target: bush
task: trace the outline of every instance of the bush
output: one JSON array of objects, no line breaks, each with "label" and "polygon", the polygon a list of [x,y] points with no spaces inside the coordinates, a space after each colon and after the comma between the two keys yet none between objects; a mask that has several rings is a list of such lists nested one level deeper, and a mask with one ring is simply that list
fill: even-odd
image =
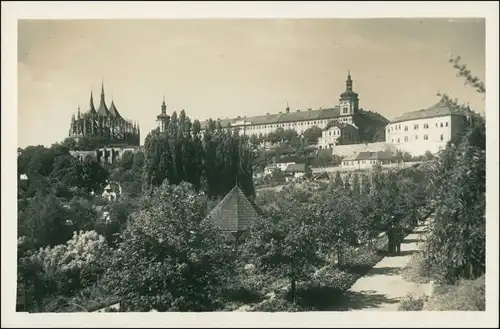
[{"label": "bush", "polygon": [[398,308],[398,311],[419,311],[423,310],[426,298],[428,297],[424,296],[418,296],[418,297],[411,293],[410,293],[403,297]]},{"label": "bush", "polygon": [[321,269],[315,276],[313,280],[314,283],[319,286],[335,288],[343,292],[349,289],[355,282],[357,278],[354,274],[342,271],[330,265]]},{"label": "bush", "polygon": [[431,297],[424,307],[425,311],[485,311],[485,277],[484,275],[474,280],[461,280],[458,284],[449,286],[439,287],[443,291]]}]

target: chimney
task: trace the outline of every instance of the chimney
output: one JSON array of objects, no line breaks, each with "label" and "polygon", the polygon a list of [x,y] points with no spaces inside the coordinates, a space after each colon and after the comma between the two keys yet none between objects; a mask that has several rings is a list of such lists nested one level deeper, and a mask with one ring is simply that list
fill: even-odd
[{"label": "chimney", "polygon": [[300,110],[297,110],[297,112],[300,112]]}]

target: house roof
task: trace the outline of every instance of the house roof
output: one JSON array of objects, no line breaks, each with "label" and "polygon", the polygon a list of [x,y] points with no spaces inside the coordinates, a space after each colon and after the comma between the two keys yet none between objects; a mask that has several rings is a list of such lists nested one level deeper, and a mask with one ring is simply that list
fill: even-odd
[{"label": "house roof", "polygon": [[355,128],[354,126],[346,123],[339,122],[332,120],[333,121],[329,121],[324,130],[328,130],[334,127],[336,127],[342,130],[350,126],[354,128]]},{"label": "house roof", "polygon": [[[215,122],[220,122],[222,127],[227,127],[229,124],[234,126],[238,121],[244,121],[249,124],[258,125],[293,122],[297,121],[316,120],[322,120],[340,117],[340,108],[337,106],[333,108],[310,110],[298,110],[295,112],[288,112],[248,117],[242,117],[218,120]],[[201,122],[201,129],[206,129],[208,124],[208,120]]]},{"label": "house roof", "polygon": [[209,214],[208,217],[220,230],[234,232],[247,230],[255,220],[262,216],[262,212],[254,202],[247,198],[239,187],[235,186],[220,202]]},{"label": "house roof", "polygon": [[454,115],[462,115],[463,113],[456,110],[452,109],[446,104],[441,101],[437,103],[426,109],[417,110],[417,111],[408,112],[398,117],[391,121],[391,123],[403,122],[405,121],[416,120],[435,117]]},{"label": "house roof", "polygon": [[289,164],[284,171],[287,172],[305,172],[306,170],[306,164],[302,163],[303,164]]}]

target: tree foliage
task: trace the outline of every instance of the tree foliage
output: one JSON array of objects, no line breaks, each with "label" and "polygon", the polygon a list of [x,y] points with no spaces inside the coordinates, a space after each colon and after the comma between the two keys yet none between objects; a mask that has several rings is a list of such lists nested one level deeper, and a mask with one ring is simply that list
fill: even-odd
[{"label": "tree foliage", "polygon": [[[450,143],[447,147],[433,162],[431,174],[431,201],[435,209],[434,219],[430,224],[430,231],[425,252],[425,261],[437,279],[446,283],[454,283],[460,279],[474,279],[485,273],[485,238],[486,220],[485,205],[486,183],[486,128],[484,118],[470,110],[468,106],[458,104],[458,100],[451,100],[447,95],[442,95],[444,100],[453,110],[462,112],[468,116],[468,124],[464,132],[455,143]],[[465,84],[471,85],[480,93],[485,93],[484,83],[470,72],[465,65],[459,63],[461,58],[457,57],[450,60],[458,71],[457,75],[465,78]]]},{"label": "tree foliage", "polygon": [[239,135],[237,131],[230,131],[210,121],[205,132],[201,135],[198,120],[191,124],[190,120],[182,111],[178,119],[175,111],[164,132],[155,131],[146,137],[145,146],[145,165],[144,169],[145,183],[149,186],[159,186],[166,180],[171,184],[178,184],[182,182],[187,182],[193,185],[196,190],[204,189],[211,198],[225,195],[238,183],[246,194],[250,196],[254,195],[252,162],[253,154],[247,137]]},{"label": "tree foliage", "polygon": [[144,200],[142,210],[123,232],[123,237],[113,258],[113,263],[110,269],[109,280],[117,295],[122,297],[122,307],[134,311],[149,311],[153,309],[160,311],[211,311],[217,308],[221,292],[233,272],[234,260],[232,254],[223,242],[223,238],[206,217],[207,211],[207,200],[205,196],[196,192],[190,184],[169,185],[165,182]]}]

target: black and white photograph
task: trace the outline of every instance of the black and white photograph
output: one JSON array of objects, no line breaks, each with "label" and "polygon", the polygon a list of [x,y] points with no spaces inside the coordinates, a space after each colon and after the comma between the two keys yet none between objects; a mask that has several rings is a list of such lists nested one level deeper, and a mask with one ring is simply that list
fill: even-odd
[{"label": "black and white photograph", "polygon": [[[159,318],[160,326],[169,326],[169,315],[190,317],[190,326],[227,326],[229,322],[204,315],[230,317],[234,326],[474,326],[498,327],[498,2],[465,2],[459,15],[460,2],[426,3],[395,3],[395,15],[386,7],[393,3],[321,2],[286,2],[260,14],[273,3],[229,2],[224,15],[224,2],[188,2],[174,15],[181,2],[109,2],[27,3],[5,1],[2,5],[2,310],[3,327],[28,326],[144,326]],[[259,317],[280,316],[254,324]],[[331,313],[332,319],[313,322]]]}]

